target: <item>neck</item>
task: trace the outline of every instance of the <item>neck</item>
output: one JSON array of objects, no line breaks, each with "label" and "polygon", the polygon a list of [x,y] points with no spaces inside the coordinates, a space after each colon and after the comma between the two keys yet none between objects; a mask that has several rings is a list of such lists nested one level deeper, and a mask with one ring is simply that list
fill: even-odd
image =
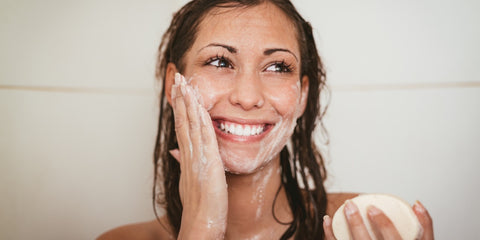
[{"label": "neck", "polygon": [[273,216],[272,209],[274,206],[275,217],[282,222],[291,222],[291,214],[290,210],[284,189],[282,187],[276,198],[277,191],[281,185],[281,170],[279,156],[261,169],[251,174],[245,175],[238,175],[227,173],[228,195],[228,213],[226,238],[230,239],[237,238],[241,239],[258,237],[262,239],[271,238],[272,234],[281,235],[287,226],[277,222]]}]

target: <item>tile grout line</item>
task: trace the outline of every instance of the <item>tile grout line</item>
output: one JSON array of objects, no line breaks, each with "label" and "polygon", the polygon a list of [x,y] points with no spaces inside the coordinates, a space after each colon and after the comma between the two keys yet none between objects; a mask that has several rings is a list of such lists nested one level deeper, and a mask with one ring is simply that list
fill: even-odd
[{"label": "tile grout line", "polygon": [[364,91],[370,91],[393,90],[407,90],[430,89],[434,89],[457,88],[480,88],[480,82],[453,82],[451,83],[422,83],[400,84],[382,84],[348,85],[334,85],[330,86],[333,91],[357,91],[361,92]]},{"label": "tile grout line", "polygon": [[[151,89],[143,88],[132,89],[130,88],[105,88],[71,87],[40,86],[3,85],[0,85],[0,90],[34,91],[47,92],[76,93],[85,93],[108,94],[133,95],[140,96],[150,95],[155,93],[153,86]],[[407,84],[380,84],[358,85],[330,85],[329,88],[334,91],[360,91],[358,92],[369,91],[394,90],[406,90],[429,89],[452,88],[476,88],[480,87],[480,82],[455,82],[451,83],[429,83]]]},{"label": "tile grout line", "polygon": [[130,95],[141,96],[150,95],[154,93],[153,86],[152,89],[140,88],[135,89],[131,88],[104,88],[72,87],[66,87],[44,86],[32,86],[10,85],[0,85],[0,90],[6,90],[29,91],[47,92],[64,93],[84,93],[105,94],[109,94]]}]

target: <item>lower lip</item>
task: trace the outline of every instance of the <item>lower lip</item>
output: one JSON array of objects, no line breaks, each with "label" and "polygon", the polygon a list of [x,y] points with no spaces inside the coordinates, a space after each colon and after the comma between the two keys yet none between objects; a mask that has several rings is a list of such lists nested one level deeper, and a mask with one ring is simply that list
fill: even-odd
[{"label": "lower lip", "polygon": [[248,136],[241,136],[227,133],[221,130],[217,127],[218,125],[215,121],[211,121],[214,126],[215,131],[217,135],[218,136],[223,139],[235,142],[255,142],[260,140],[266,136],[271,129],[272,129],[273,125],[267,125],[262,133],[256,135]]}]

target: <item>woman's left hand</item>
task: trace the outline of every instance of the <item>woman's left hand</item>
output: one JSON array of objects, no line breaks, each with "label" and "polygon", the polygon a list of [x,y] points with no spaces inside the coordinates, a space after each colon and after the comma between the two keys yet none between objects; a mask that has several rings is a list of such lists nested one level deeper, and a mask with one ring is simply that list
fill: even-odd
[{"label": "woman's left hand", "polygon": [[[374,207],[368,208],[367,214],[373,230],[378,239],[401,239],[400,235],[391,221],[382,211]],[[366,227],[356,205],[352,201],[347,201],[345,208],[345,214],[350,230],[351,236],[355,239],[371,239]],[[432,220],[428,212],[422,204],[418,201],[413,205],[413,210],[417,217],[421,225],[423,230],[420,237],[417,239],[424,240],[434,240],[433,225]],[[324,218],[323,226],[326,240],[336,240],[333,232],[331,219],[327,214]]]}]

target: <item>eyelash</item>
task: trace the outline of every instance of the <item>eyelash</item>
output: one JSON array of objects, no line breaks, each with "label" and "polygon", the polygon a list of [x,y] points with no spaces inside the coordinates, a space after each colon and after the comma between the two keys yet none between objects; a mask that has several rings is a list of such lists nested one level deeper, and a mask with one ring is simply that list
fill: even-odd
[{"label": "eyelash", "polygon": [[[215,55],[217,56],[208,59],[204,64],[206,66],[214,66],[217,68],[228,68],[232,69],[234,67],[230,60],[223,55],[222,56],[218,55]],[[282,73],[290,73],[294,71],[292,64],[287,64],[285,60],[281,60],[283,61],[277,61],[269,65],[265,68],[265,70],[273,66],[279,67],[281,69],[278,71],[273,71],[271,72]],[[214,61],[218,61],[218,65],[213,65],[212,63],[216,62]],[[224,64],[219,64],[222,63]],[[224,66],[219,66],[222,65]]]},{"label": "eyelash", "polygon": [[[204,65],[216,66],[214,67],[218,68],[233,68],[233,65],[230,60],[229,60],[224,56],[216,55],[216,57],[209,58],[205,63]],[[221,61],[222,62],[226,63],[227,66],[212,65],[213,61],[214,63],[215,61],[219,61],[219,65]]]},{"label": "eyelash", "polygon": [[267,67],[267,69],[273,66],[275,66],[280,67],[280,71],[275,71],[273,72],[284,73],[288,73],[293,72],[294,68],[293,70],[292,64],[288,64],[284,61],[286,60],[283,60],[279,62],[275,62]]}]

